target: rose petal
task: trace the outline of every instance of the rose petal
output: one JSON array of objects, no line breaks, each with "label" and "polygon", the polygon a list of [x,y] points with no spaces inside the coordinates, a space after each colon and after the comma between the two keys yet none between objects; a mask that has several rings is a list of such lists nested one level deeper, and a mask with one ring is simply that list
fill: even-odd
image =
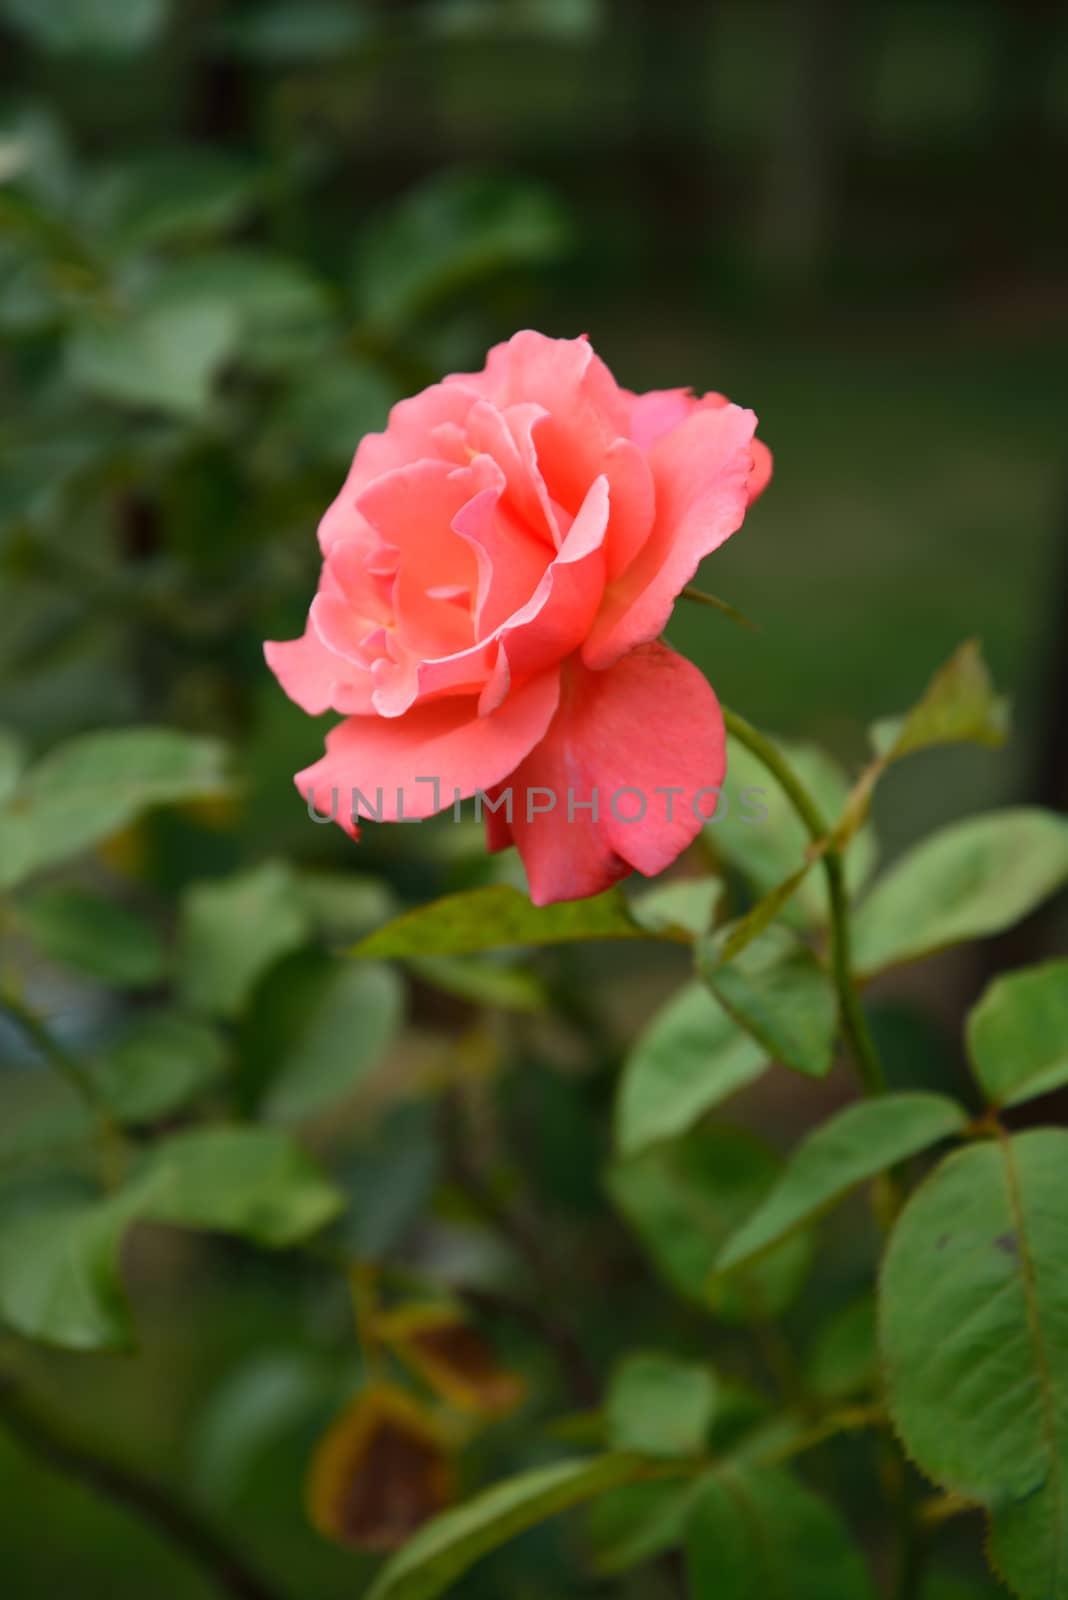
[{"label": "rose petal", "polygon": [[[631,437],[637,445],[646,450],[699,409],[719,409],[730,404],[724,395],[710,392],[697,399],[688,388],[654,391],[632,396]],[[770,478],[772,469],[771,454],[766,445],[754,438],[752,442],[753,464],[748,483],[750,503],[762,493]]]},{"label": "rose petal", "polygon": [[606,547],[610,573],[622,571],[646,537],[652,524],[653,503],[652,484],[642,454],[628,439],[632,397],[620,387],[586,339],[552,339],[526,329],[489,352],[484,372],[450,379],[466,389],[477,384],[507,417],[529,479],[537,485],[543,482],[552,506],[547,514],[550,527],[561,509],[569,516],[576,515],[594,478],[604,473],[612,485],[612,522]]},{"label": "rose petal", "polygon": [[690,388],[652,391],[633,395],[630,426],[630,436],[641,449],[646,450],[659,438],[672,430],[692,413],[697,403]]},{"label": "rose petal", "polygon": [[408,657],[396,672],[377,671],[373,705],[382,715],[394,717],[405,713],[412,704],[446,692],[483,690],[483,715],[499,706],[510,684],[557,665],[581,645],[599,604],[604,584],[604,541],[608,518],[608,484],[600,477],[592,486],[556,558],[545,571],[530,599],[489,637],[451,655],[416,661]]},{"label": "rose petal", "polygon": [[722,407],[700,408],[650,447],[649,460],[656,491],[656,518],[653,530],[629,568],[607,590],[603,607],[582,650],[584,663],[602,669],[639,644],[654,639],[663,631],[679,592],[693,576],[701,560],[731,535],[742,523],[748,501],[747,481],[752,467],[751,443],[756,421],[754,413],[730,404]]},{"label": "rose petal", "polygon": [[482,640],[487,637],[531,597],[555,553],[555,547],[546,540],[531,534],[495,489],[488,488],[472,498],[453,518],[453,527],[459,536],[470,544],[476,558],[478,577],[474,609],[475,635]]},{"label": "rose petal", "polygon": [[[347,826],[354,789],[363,794],[362,815],[388,821],[426,817],[453,804],[456,790],[465,799],[502,781],[545,734],[559,700],[559,673],[544,673],[512,691],[493,715],[480,717],[474,697],[442,699],[415,706],[403,716],[388,720],[377,715],[349,717],[327,735],[325,756],[295,777],[297,787],[325,815],[337,811],[337,819]],[[376,791],[382,790],[381,809]]]},{"label": "rose petal", "polygon": [[508,501],[535,539],[557,549],[561,541],[561,530],[538,464],[532,429],[547,412],[538,404],[516,404],[502,410],[490,401],[481,400],[471,408],[466,421],[466,444],[471,451],[491,455],[505,475]]},{"label": "rose petal", "polygon": [[772,453],[762,441],[754,438],[752,442],[752,464],[747,484],[749,501],[751,504],[763,492],[771,478],[773,469],[773,460]]},{"label": "rose petal", "polygon": [[[533,902],[540,905],[597,894],[634,869],[651,876],[663,870],[686,848],[715,809],[715,793],[724,778],[726,758],[722,715],[711,687],[694,665],[657,642],[637,648],[605,672],[591,672],[572,662],[566,669],[559,709],[546,735],[502,787],[512,789],[513,808],[510,832],[524,861]],[[501,848],[506,841],[503,815],[492,819],[491,847]],[[582,807],[597,795],[597,815]]]},{"label": "rose petal", "polygon": [[356,507],[363,490],[382,474],[424,459],[440,459],[441,448],[434,431],[450,424],[462,427],[472,404],[478,399],[477,393],[458,384],[436,384],[391,408],[386,432],[367,434],[361,439],[342,489],[323,517],[319,527],[320,546],[325,556],[339,538],[366,538],[366,524]]},{"label": "rose petal", "polygon": [[303,637],[289,641],[269,641],[264,644],[264,657],[286,694],[308,714],[318,715],[330,709],[347,714],[362,714],[371,711],[372,680],[366,670],[357,663],[339,656],[324,645],[310,621]]}]

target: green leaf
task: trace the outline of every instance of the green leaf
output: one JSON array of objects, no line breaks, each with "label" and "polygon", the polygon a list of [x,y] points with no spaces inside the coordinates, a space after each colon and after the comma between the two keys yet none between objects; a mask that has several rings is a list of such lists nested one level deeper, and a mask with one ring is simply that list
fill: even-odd
[{"label": "green leaf", "polygon": [[[266,370],[284,369],[303,360],[321,348],[331,329],[332,305],[326,286],[299,263],[267,252],[234,249],[205,252],[171,264],[154,278],[145,301],[155,311],[170,307],[222,308],[239,323],[236,356],[247,367]],[[350,455],[357,435],[350,435]]]},{"label": "green leaf", "polygon": [[0,1166],[5,1172],[17,1174],[20,1168],[32,1170],[38,1164],[78,1165],[99,1131],[98,1123],[82,1100],[75,1100],[56,1083],[54,1095],[46,1093],[43,1104],[35,1105],[33,1098],[25,1112],[6,1119],[0,1130]]},{"label": "green leaf", "polygon": [[943,1095],[917,1091],[885,1095],[850,1105],[812,1132],[794,1153],[766,1199],[731,1238],[716,1264],[721,1271],[730,1271],[788,1236],[792,1231],[827,1210],[854,1187],[966,1127],[967,1115],[959,1105]]},{"label": "green leaf", "polygon": [[372,1125],[358,1144],[337,1154],[336,1177],[346,1193],[347,1207],[332,1232],[342,1248],[361,1260],[387,1260],[415,1230],[427,1213],[440,1176],[441,1156],[434,1106],[425,1100],[409,1100],[393,1106],[386,1116]]},{"label": "green leaf", "polygon": [[629,905],[631,917],[642,929],[657,937],[689,936],[697,938],[709,932],[724,889],[722,879],[711,877],[702,879],[687,879],[660,884],[631,898]]},{"label": "green leaf", "polygon": [[636,1354],[628,1357],[614,1376],[607,1400],[606,1415],[609,1443],[613,1449],[654,1457],[678,1458],[702,1454],[715,1406],[716,1384],[710,1369],[657,1354]]},{"label": "green leaf", "polygon": [[494,885],[450,895],[399,916],[357,944],[353,954],[376,959],[415,956],[459,954],[517,945],[541,945],[597,939],[643,938],[648,936],[631,919],[624,896],[616,889],[588,899],[535,907],[523,893],[508,885]]},{"label": "green leaf", "polygon": [[305,871],[297,874],[296,889],[300,903],[317,933],[329,943],[347,944],[368,932],[397,912],[396,896],[389,885],[376,878],[350,872]]},{"label": "green leaf", "polygon": [[119,1041],[106,1052],[95,1073],[97,1084],[111,1112],[121,1122],[135,1124],[152,1122],[177,1111],[219,1078],[225,1062],[225,1051],[217,1031],[202,1022],[172,1013],[158,1013],[136,1020]]},{"label": "green leaf", "polygon": [[723,938],[702,939],[697,950],[698,969],[705,984],[738,1025],[755,1039],[767,1057],[811,1077],[825,1077],[832,1067],[837,1026],[837,1000],[829,978],[809,948],[782,926],[772,925],[734,959],[722,964]]},{"label": "green leaf", "polygon": [[869,812],[875,787],[890,765],[909,754],[935,745],[971,742],[995,748],[1005,743],[1009,722],[1008,701],[997,698],[977,640],[965,642],[931,680],[919,702],[904,716],[882,720],[869,730],[876,755],[857,780],[838,816],[835,833],[842,847],[858,832]]},{"label": "green leaf", "polygon": [[163,29],[169,12],[168,0],[124,0],[120,6],[113,0],[49,0],[43,4],[38,0],[1,0],[0,9],[10,22],[43,49],[63,54],[124,55],[135,53],[153,41]]},{"label": "green leaf", "polygon": [[177,1133],[154,1146],[137,1175],[141,1214],[153,1221],[189,1228],[234,1234],[267,1247],[286,1247],[310,1236],[339,1213],[345,1201],[341,1193],[297,1142],[280,1130],[255,1127],[219,1126]]},{"label": "green leaf", "polygon": [[67,130],[52,108],[38,100],[21,100],[6,103],[0,118],[6,166],[5,175],[8,181],[17,180],[23,193],[60,210],[68,209],[75,193],[77,181],[70,139]]},{"label": "green leaf", "polygon": [[24,775],[0,809],[0,889],[10,888],[40,867],[54,865],[103,840],[152,806],[225,793],[222,746],[214,740],[195,738],[172,729],[128,728],[80,735],[53,749]]},{"label": "green leaf", "polygon": [[214,235],[243,219],[258,200],[263,177],[246,163],[219,149],[177,147],[145,155],[137,155],[108,171],[96,184],[89,199],[95,221],[104,229],[113,247],[121,251],[134,251]]},{"label": "green leaf", "polygon": [[24,753],[21,740],[10,730],[0,729],[0,804],[3,804],[14,791],[24,766]]},{"label": "green leaf", "polygon": [[770,1189],[780,1165],[773,1152],[753,1135],[719,1127],[705,1127],[676,1140],[654,1146],[612,1167],[605,1177],[613,1200],[644,1243],[658,1269],[678,1291],[729,1322],[745,1322],[778,1316],[800,1288],[809,1264],[809,1241],[799,1232],[746,1271],[728,1281],[717,1276],[716,1263],[725,1242]]},{"label": "green leaf", "polygon": [[726,1466],[705,1478],[689,1515],[686,1543],[687,1575],[691,1600],[872,1600],[873,1590],[865,1565],[836,1514],[821,1500],[784,1471],[769,1468]]},{"label": "green leaf", "polygon": [[814,859],[799,868],[756,903],[742,916],[720,930],[722,937],[720,959],[724,962],[732,961],[739,955],[782,914],[798,888],[815,865]]},{"label": "green leaf", "polygon": [[385,1566],[368,1592],[365,1600],[431,1600],[443,1593],[480,1558],[532,1526],[627,1481],[638,1473],[641,1463],[628,1455],[607,1455],[598,1458],[570,1461],[539,1468],[498,1484],[422,1527]]},{"label": "green leaf", "polygon": [[988,1584],[972,1578],[964,1579],[956,1572],[932,1564],[920,1596],[920,1600],[1005,1600],[1006,1591],[1002,1585],[992,1578]]},{"label": "green leaf", "polygon": [[681,1544],[689,1511],[699,1484],[691,1478],[674,1478],[626,1484],[599,1497],[591,1508],[588,1525],[594,1571],[603,1576],[622,1574]]},{"label": "green leaf", "polygon": [[931,680],[919,702],[901,718],[885,719],[872,727],[871,738],[877,754],[887,763],[933,745],[970,742],[997,749],[1004,744],[1008,731],[1008,702],[997,697],[977,639],[964,642]]},{"label": "green leaf", "polygon": [[476,174],[450,172],[431,179],[397,205],[363,243],[359,264],[358,293],[366,314],[373,323],[384,328],[401,328],[442,301],[507,269],[549,260],[559,255],[568,237],[558,206],[546,192],[532,186]]},{"label": "green leaf", "polygon": [[280,957],[303,943],[308,935],[308,922],[291,869],[284,863],[270,861],[226,879],[196,884],[186,891],[181,907],[178,958],[180,992],[191,1009],[221,1016],[234,1016],[240,1011],[258,978]]},{"label": "green leaf", "polygon": [[55,888],[43,891],[18,906],[18,921],[47,959],[81,970],[105,982],[131,987],[150,985],[160,980],[164,967],[163,949],[154,928],[119,904],[92,893],[76,889]]},{"label": "green leaf", "polygon": [[859,972],[871,974],[924,957],[948,946],[998,933],[1024,917],[1040,903],[1068,883],[1068,819],[1050,811],[1021,807],[993,812],[946,826],[920,843],[878,881],[857,910],[854,925],[854,959]]},{"label": "green leaf", "polygon": [[828,1401],[838,1402],[875,1387],[878,1380],[878,1356],[876,1334],[876,1310],[874,1298],[867,1296],[842,1309],[822,1328],[813,1345],[806,1364],[806,1384],[813,1394]]},{"label": "green leaf", "polygon": [[362,964],[305,950],[270,971],[255,994],[241,1039],[242,1079],[259,1113],[277,1121],[297,1120],[313,1115],[355,1088],[377,1064],[394,1039],[402,1022],[404,987],[397,973],[383,965]]},{"label": "green leaf", "polygon": [[204,411],[211,400],[216,377],[237,346],[239,322],[235,311],[222,305],[176,304],[134,311],[123,320],[84,322],[74,335],[68,350],[71,382],[120,405],[165,411],[192,419]]},{"label": "green leaf", "polygon": [[902,1441],[921,1469],[950,1492],[989,1507],[992,1517],[990,1553],[997,1568],[1023,1600],[1064,1600],[1068,1589],[1068,1302],[1064,1289],[1068,1234],[1064,1189],[1068,1160],[1068,1131],[1042,1129],[971,1146],[950,1156],[916,1191],[896,1221],[880,1282],[880,1332],[889,1406]]},{"label": "green leaf", "polygon": [[769,1064],[768,1053],[740,1028],[701,983],[695,981],[683,986],[655,1016],[630,1049],[620,1081],[616,1104],[616,1145],[622,1155],[632,1155],[651,1143],[688,1131],[705,1113],[760,1076]]},{"label": "green leaf", "polygon": [[[782,903],[787,920],[798,926],[822,925],[829,919],[827,889],[822,871],[805,872],[811,840],[795,809],[766,768],[748,749],[733,738],[728,741],[727,783],[716,818],[706,825],[705,835],[713,848],[744,875],[758,896],[769,895],[788,880],[798,880]],[[849,795],[848,777],[828,755],[815,746],[776,741],[789,764],[812,797],[831,828]],[[854,893],[870,874],[877,852],[873,832],[866,828],[852,841],[846,853],[846,876],[849,889]]]},{"label": "green leaf", "polygon": [[505,1010],[529,1013],[545,1010],[549,1002],[549,995],[545,985],[535,973],[521,967],[471,957],[434,956],[408,958],[407,965],[410,971],[430,987],[477,1005]]},{"label": "green leaf", "polygon": [[966,1031],[969,1054],[977,1080],[989,1101],[996,1106],[1015,1105],[1068,1084],[1068,960],[1059,960],[1004,975],[992,981],[968,1017]]},{"label": "green leaf", "polygon": [[119,1274],[118,1256],[121,1238],[131,1215],[131,1196],[124,1193],[106,1201],[54,1197],[17,1211],[0,1225],[0,1318],[25,1337],[73,1350],[122,1349],[131,1346],[132,1326]]}]

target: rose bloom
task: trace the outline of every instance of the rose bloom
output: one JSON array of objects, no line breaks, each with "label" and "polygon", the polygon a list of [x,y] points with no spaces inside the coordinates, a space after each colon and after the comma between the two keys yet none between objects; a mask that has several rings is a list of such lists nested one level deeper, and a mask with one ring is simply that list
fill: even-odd
[{"label": "rose bloom", "polygon": [[712,393],[699,399],[682,389],[635,395],[620,387],[585,339],[559,340],[526,330],[490,351],[482,372],[453,375],[394,407],[385,432],[362,439],[343,487],[318,528],[324,566],[303,637],[265,645],[267,660],[287,694],[310,715],[333,711],[345,718],[326,735],[326,755],[295,777],[307,801],[358,836],[355,813],[386,820],[423,818],[474,795],[499,807],[485,812],[490,850],[517,845],[537,905],[593,895],[634,870],[653,876],[672,862],[698,832],[725,774],[725,734],[717,698],[699,670],[659,640],[677,597],[703,559],[735,531],[771,473],[770,454],[754,437],[755,415]]}]

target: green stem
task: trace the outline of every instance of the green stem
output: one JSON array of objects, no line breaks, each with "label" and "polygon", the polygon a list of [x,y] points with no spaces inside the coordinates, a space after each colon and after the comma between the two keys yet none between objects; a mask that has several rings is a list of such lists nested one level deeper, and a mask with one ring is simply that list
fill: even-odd
[{"label": "green stem", "polygon": [[848,906],[842,853],[831,838],[829,827],[814,800],[776,746],[738,714],[723,706],[724,721],[728,732],[749,749],[776,779],[793,806],[813,841],[820,849],[820,858],[827,882],[830,907],[831,963],[844,1032],[866,1093],[874,1095],[886,1092],[885,1075],[861,1005],[852,969]]},{"label": "green stem", "polygon": [[760,1456],[761,1464],[770,1466],[783,1464],[843,1433],[882,1428],[887,1424],[886,1415],[879,1406],[858,1404],[830,1412],[794,1438]]}]

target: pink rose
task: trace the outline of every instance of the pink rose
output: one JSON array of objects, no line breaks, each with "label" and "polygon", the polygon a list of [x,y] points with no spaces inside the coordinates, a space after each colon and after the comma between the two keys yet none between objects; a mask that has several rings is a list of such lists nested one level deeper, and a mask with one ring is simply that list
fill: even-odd
[{"label": "pink rose", "polygon": [[295,778],[306,799],[357,836],[355,815],[387,820],[423,818],[473,796],[487,814],[489,848],[519,847],[535,904],[591,896],[634,870],[653,876],[679,856],[711,812],[725,771],[725,733],[717,699],[699,670],[659,641],[678,595],[703,558],[733,533],[771,474],[770,454],[754,437],[755,416],[715,394],[696,399],[683,389],[633,395],[619,386],[586,340],[556,340],[525,330],[490,352],[483,372],[454,375],[393,408],[386,431],[362,439],[345,484],[319,526],[323,571],[303,637],[265,646],[267,661],[290,697],[311,715],[333,710],[345,717],[326,737],[326,755]]}]

